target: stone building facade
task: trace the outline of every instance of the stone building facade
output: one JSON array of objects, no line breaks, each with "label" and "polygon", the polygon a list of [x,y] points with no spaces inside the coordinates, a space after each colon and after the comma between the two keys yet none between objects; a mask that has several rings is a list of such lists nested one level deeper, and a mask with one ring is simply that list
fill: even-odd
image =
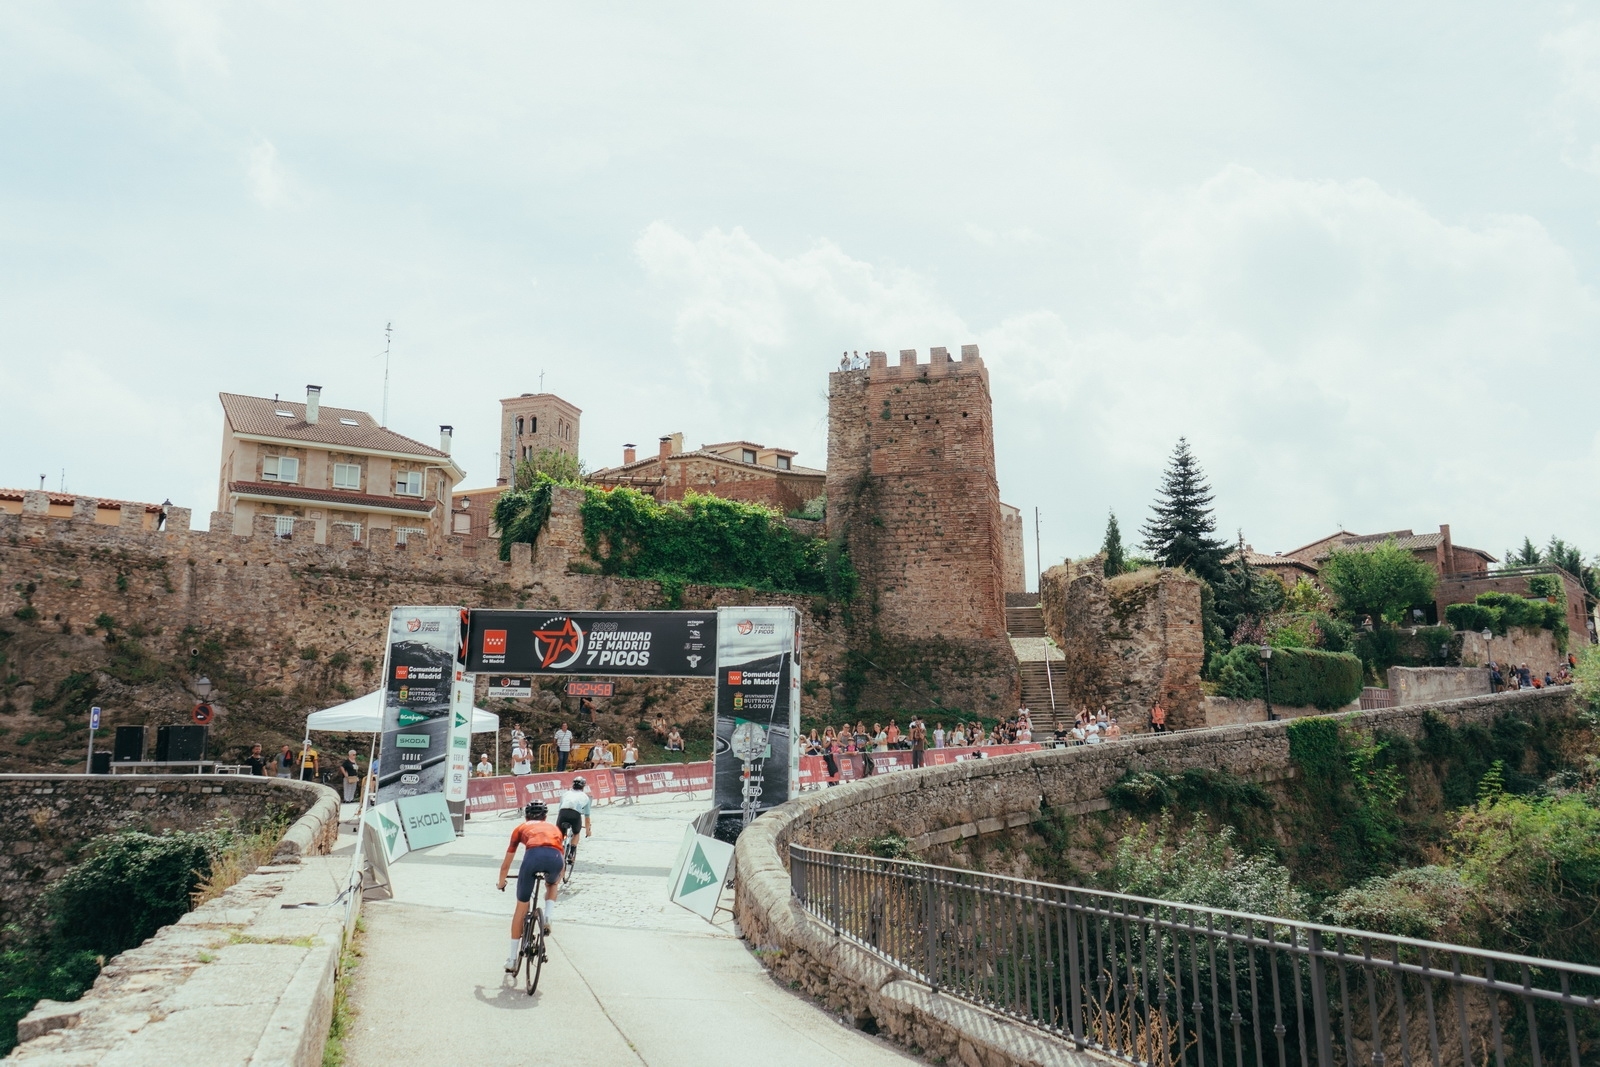
[{"label": "stone building facade", "polygon": [[1207,725],[1200,679],[1204,653],[1199,581],[1181,571],[1151,568],[1105,580],[1100,556],[1083,561],[1066,563],[1047,570],[1042,577],[1041,602],[1047,631],[1066,654],[1057,674],[1066,705],[1096,709],[1104,705],[1127,733],[1147,730],[1149,711],[1158,700],[1166,711],[1168,727],[1174,730]]},{"label": "stone building facade", "polygon": [[[987,371],[976,346],[963,346],[961,360],[953,360],[945,348],[933,348],[929,363],[918,363],[916,350],[902,350],[894,366],[883,352],[869,352],[865,368],[844,368],[830,374],[826,528],[829,539],[846,546],[861,584],[854,618],[865,650],[861,673],[868,706],[905,706],[911,689],[938,704],[991,712],[1014,710],[1019,694],[1018,667],[1007,638],[1005,617],[1006,551],[994,457],[992,408]],[[913,663],[921,673],[910,678],[900,665]]]},{"label": "stone building facade", "polygon": [[432,448],[381,426],[368,412],[322,406],[320,386],[308,386],[305,403],[220,393],[224,415],[217,511],[224,514],[223,528],[240,535],[253,530],[256,517],[271,517],[280,536],[293,536],[297,520],[309,520],[309,536],[319,543],[360,542],[378,530],[402,540],[412,537],[439,539],[447,533],[451,494],[464,473],[449,454],[453,428],[441,425],[441,448]]},{"label": "stone building facade", "polygon": [[594,471],[590,479],[603,487],[632,487],[661,501],[682,500],[689,491],[763,505],[783,514],[798,511],[824,492],[825,472],[795,464],[796,451],[741,440],[702,445],[699,449],[684,452],[682,433],[661,436],[656,453],[639,459],[635,445],[625,445],[622,464]]}]

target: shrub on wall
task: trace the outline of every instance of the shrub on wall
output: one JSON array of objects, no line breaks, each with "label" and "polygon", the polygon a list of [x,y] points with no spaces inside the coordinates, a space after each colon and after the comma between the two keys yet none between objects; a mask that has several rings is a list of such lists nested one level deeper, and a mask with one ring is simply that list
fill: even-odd
[{"label": "shrub on wall", "polygon": [[1454,629],[1478,631],[1488,629],[1496,635],[1504,636],[1509,628],[1516,627],[1528,630],[1547,629],[1554,634],[1558,648],[1565,652],[1570,631],[1563,604],[1543,599],[1532,599],[1501,592],[1486,592],[1478,595],[1473,603],[1449,605],[1445,611],[1447,620]]},{"label": "shrub on wall", "polygon": [[[1282,648],[1274,651],[1271,663],[1271,698],[1274,703],[1285,706],[1310,706],[1325,710],[1336,710],[1359,698],[1363,682],[1361,659],[1348,653],[1333,653],[1301,648]],[[1224,657],[1217,673],[1219,694],[1244,699],[1263,699],[1266,695],[1266,678],[1258,647],[1242,645],[1235,648]]]}]

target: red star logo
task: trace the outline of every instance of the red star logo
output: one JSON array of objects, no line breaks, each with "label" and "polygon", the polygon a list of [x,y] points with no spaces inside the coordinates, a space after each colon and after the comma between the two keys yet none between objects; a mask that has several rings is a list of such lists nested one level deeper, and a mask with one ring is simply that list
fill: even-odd
[{"label": "red star logo", "polygon": [[564,653],[570,653],[575,656],[579,652],[582,639],[582,632],[570,618],[564,618],[559,629],[533,631],[534,639],[542,646],[541,668],[547,668]]}]

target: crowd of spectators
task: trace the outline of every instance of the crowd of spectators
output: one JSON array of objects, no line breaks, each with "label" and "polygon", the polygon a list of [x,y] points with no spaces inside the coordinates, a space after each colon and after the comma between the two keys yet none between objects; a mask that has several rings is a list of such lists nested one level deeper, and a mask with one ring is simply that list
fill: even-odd
[{"label": "crowd of spectators", "polygon": [[1492,659],[1488,663],[1492,692],[1501,692],[1532,688],[1536,689],[1559,685],[1572,684],[1572,671],[1576,668],[1577,660],[1575,653],[1568,652],[1567,663],[1555,672],[1546,671],[1542,676],[1531,670],[1526,663],[1515,665],[1510,664],[1502,665]]}]

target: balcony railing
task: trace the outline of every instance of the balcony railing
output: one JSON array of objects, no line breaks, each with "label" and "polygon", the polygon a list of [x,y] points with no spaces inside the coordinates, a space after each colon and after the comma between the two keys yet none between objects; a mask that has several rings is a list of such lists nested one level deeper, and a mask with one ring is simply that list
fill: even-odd
[{"label": "balcony railing", "polygon": [[1600,1065],[1600,969],[1552,961],[921,864],[789,846],[792,891],[805,910],[843,937],[944,994],[966,1001],[1126,1063],[1159,1067],[1354,1067],[1358,1065],[1534,1067]]}]

